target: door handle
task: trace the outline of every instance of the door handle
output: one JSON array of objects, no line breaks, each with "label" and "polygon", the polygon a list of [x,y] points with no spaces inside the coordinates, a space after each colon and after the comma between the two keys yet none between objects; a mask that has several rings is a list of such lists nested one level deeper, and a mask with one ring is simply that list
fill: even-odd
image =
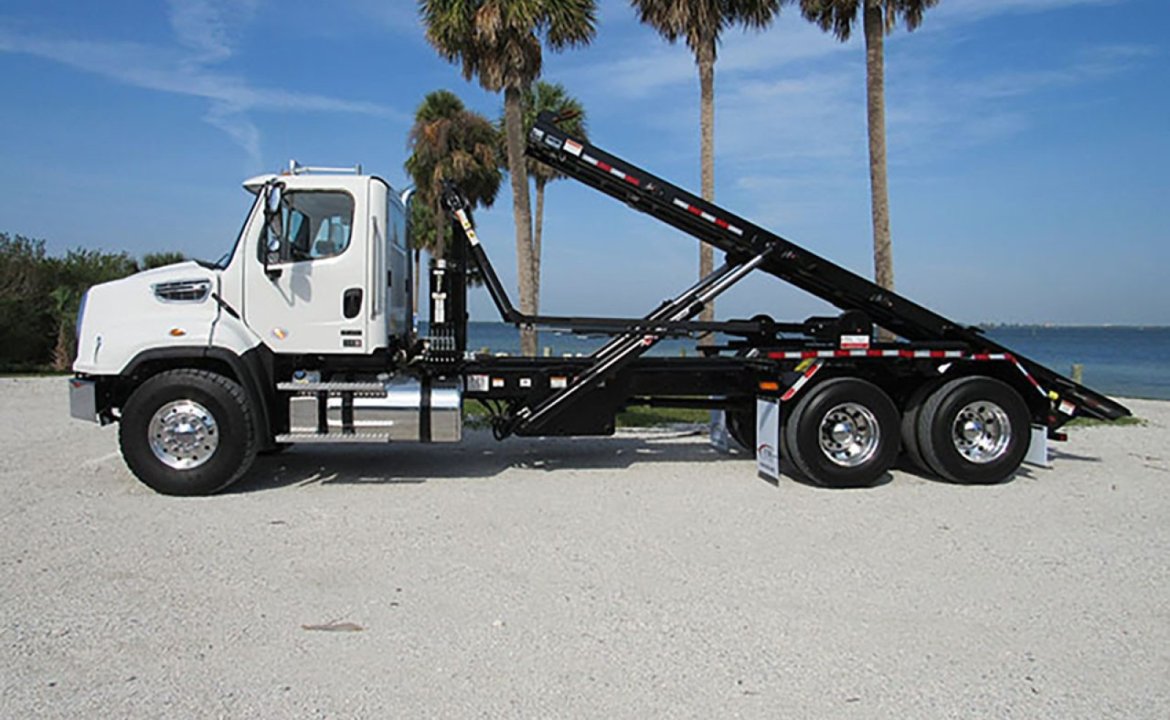
[{"label": "door handle", "polygon": [[363,291],[359,288],[350,288],[345,291],[343,295],[343,314],[346,319],[352,319],[358,316],[361,310]]}]

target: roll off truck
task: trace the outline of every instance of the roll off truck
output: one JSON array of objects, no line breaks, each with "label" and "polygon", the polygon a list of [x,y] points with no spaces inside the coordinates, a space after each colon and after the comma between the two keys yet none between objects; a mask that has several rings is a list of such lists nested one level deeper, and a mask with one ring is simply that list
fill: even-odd
[{"label": "roll off truck", "polygon": [[[121,453],[134,475],[157,492],[179,495],[214,494],[246,474],[258,454],[278,451],[294,443],[453,443],[462,439],[464,403],[477,401],[488,410],[494,436],[610,436],[618,413],[631,404],[716,410],[728,435],[756,457],[762,473],[775,479],[783,471],[831,488],[873,485],[903,456],[924,472],[954,483],[996,483],[1012,477],[1026,457],[1044,459],[1048,441],[1066,439],[1060,428],[1077,416],[1113,420],[1130,414],[1126,407],[988,339],[981,330],[947,319],[729,211],[559,129],[555,117],[543,114],[527,139],[528,156],[722,251],[725,262],[711,273],[640,318],[527,315],[516,310],[488,258],[458,187],[449,184],[442,195],[454,238],[444,258],[431,260],[425,277],[412,277],[408,197],[378,177],[351,170],[300,167],[244,181],[254,200],[232,249],[218,262],[187,261],[95,286],[85,294],[78,317],[78,352],[69,383],[72,416],[104,424],[118,422]],[[609,340],[585,357],[517,357],[477,353],[468,349],[468,275],[477,271],[505,323],[608,336]],[[770,274],[834,305],[840,314],[792,322],[762,313],[747,319],[696,321],[702,309],[750,273]],[[646,354],[662,339],[710,334],[722,339],[693,357],[665,357]],[[430,315],[425,334],[415,326],[414,283],[425,283]],[[897,337],[879,342],[877,326]]]}]

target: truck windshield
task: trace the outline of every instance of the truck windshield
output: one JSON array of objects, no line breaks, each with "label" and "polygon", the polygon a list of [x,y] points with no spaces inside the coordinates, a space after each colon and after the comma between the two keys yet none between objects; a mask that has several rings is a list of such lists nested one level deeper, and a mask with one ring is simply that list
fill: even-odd
[{"label": "truck windshield", "polygon": [[249,212],[245,214],[241,227],[231,247],[214,262],[198,259],[194,259],[199,265],[205,268],[215,270],[221,270],[225,269],[231,261],[239,244],[250,219],[258,203],[262,201],[262,192],[254,198]]}]

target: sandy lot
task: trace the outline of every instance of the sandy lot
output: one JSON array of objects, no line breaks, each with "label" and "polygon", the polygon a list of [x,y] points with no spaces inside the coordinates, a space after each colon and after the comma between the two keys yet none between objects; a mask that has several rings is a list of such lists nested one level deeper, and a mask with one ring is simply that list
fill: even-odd
[{"label": "sandy lot", "polygon": [[959,487],[896,471],[885,485],[861,491],[829,491],[786,481],[774,487],[754,477],[754,462],[713,453],[701,437],[681,432],[629,434],[601,441],[494,441],[480,433],[461,446],[301,448],[259,462],[250,477],[221,497],[182,500],[155,495],[133,479],[116,453],[116,430],[69,420],[64,379],[0,380],[0,715],[7,717],[833,717],[1170,718],[1170,403],[1131,401],[1146,427],[1079,428],[1056,452],[1053,469],[1028,469],[1001,487]]}]

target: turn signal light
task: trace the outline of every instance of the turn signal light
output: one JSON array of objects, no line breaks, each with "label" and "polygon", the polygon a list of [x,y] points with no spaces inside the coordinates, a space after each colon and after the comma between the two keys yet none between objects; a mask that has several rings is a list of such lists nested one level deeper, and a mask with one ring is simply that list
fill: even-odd
[{"label": "turn signal light", "polygon": [[769,392],[775,392],[779,391],[779,383],[775,381],[762,381],[758,383],[759,390]]},{"label": "turn signal light", "polygon": [[169,335],[173,337],[181,337],[186,335],[186,330],[176,327],[169,330]]}]

